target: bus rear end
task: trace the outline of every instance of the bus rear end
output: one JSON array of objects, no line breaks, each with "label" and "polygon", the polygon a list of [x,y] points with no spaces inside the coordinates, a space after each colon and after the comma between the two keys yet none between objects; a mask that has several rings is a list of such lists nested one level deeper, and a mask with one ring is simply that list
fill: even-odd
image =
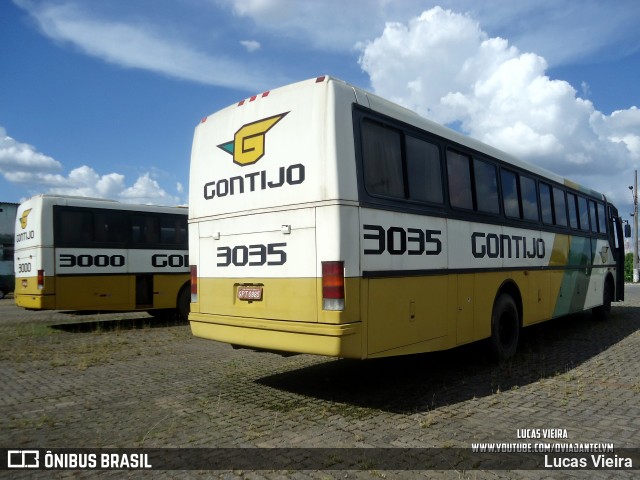
[{"label": "bus rear end", "polygon": [[[245,347],[275,351],[309,353],[360,358],[362,349],[359,316],[359,258],[357,241],[350,248],[345,238],[358,239],[358,210],[351,112],[354,93],[343,84],[323,76],[249,98],[204,119],[196,129],[191,160],[189,230],[192,291],[190,322],[194,335]],[[336,151],[351,153],[339,159]]]},{"label": "bus rear end", "polygon": [[[15,289],[14,296],[16,305],[30,309],[50,309],[55,308],[55,285],[54,276],[52,224],[51,213],[47,216],[44,211],[45,203],[42,196],[36,196],[22,203],[18,208],[15,227],[15,246],[14,257],[15,279]],[[49,228],[45,228],[48,224]]]}]

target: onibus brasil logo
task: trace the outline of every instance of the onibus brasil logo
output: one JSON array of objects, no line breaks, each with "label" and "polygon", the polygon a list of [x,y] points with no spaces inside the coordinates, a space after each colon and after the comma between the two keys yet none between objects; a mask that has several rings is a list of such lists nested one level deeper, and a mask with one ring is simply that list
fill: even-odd
[{"label": "onibus brasil logo", "polygon": [[233,140],[222,144],[218,145],[219,148],[232,155],[234,163],[243,166],[254,164],[264,156],[265,152],[265,137],[267,132],[277,124],[280,120],[286,116],[289,112],[280,114],[243,125],[235,134]]}]

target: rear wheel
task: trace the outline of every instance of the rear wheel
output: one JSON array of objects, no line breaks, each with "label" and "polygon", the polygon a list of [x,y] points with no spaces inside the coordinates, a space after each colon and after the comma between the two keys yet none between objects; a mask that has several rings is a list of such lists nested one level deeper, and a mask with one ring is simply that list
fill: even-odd
[{"label": "rear wheel", "polygon": [[614,288],[611,280],[609,278],[605,283],[604,287],[603,296],[603,304],[599,306],[592,309],[592,313],[594,318],[600,321],[605,321],[609,319],[611,311],[611,306],[614,294]]},{"label": "rear wheel", "polygon": [[190,295],[191,293],[189,285],[184,285],[180,291],[178,297],[177,311],[179,319],[184,322],[188,322],[188,316],[190,309]]},{"label": "rear wheel", "polygon": [[493,353],[497,360],[502,361],[512,357],[516,352],[519,340],[520,326],[520,322],[519,313],[515,302],[511,296],[503,293],[495,301],[492,314],[491,325],[491,341]]}]

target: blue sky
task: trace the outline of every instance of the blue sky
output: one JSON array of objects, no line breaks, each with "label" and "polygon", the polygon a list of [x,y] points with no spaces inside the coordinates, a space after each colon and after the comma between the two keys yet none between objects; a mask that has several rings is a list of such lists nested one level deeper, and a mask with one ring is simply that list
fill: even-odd
[{"label": "blue sky", "polygon": [[35,194],[52,192],[110,198],[130,202],[172,205],[187,203],[189,158],[193,131],[200,119],[230,104],[270,88],[328,73],[391,99],[437,121],[607,194],[625,212],[632,200],[628,189],[640,159],[640,1],[544,0],[520,3],[509,0],[390,1],[386,0],[323,1],[267,0],[140,0],[93,2],[77,0],[13,0],[0,3],[0,201],[18,202]]}]

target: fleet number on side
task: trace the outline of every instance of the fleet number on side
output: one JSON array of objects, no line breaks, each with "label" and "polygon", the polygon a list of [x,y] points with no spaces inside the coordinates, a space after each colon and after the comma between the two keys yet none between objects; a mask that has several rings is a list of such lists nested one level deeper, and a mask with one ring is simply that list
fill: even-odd
[{"label": "fleet number on side", "polygon": [[[110,255],[102,254],[93,255],[89,254],[82,254],[78,255],[70,254],[60,254],[59,257],[58,267],[62,268],[85,267],[83,268],[96,267],[102,268],[113,267],[122,267],[126,265],[126,256],[119,254]],[[157,268],[164,268],[168,267],[175,268],[189,266],[188,254],[155,254],[151,256],[151,266]]]}]

